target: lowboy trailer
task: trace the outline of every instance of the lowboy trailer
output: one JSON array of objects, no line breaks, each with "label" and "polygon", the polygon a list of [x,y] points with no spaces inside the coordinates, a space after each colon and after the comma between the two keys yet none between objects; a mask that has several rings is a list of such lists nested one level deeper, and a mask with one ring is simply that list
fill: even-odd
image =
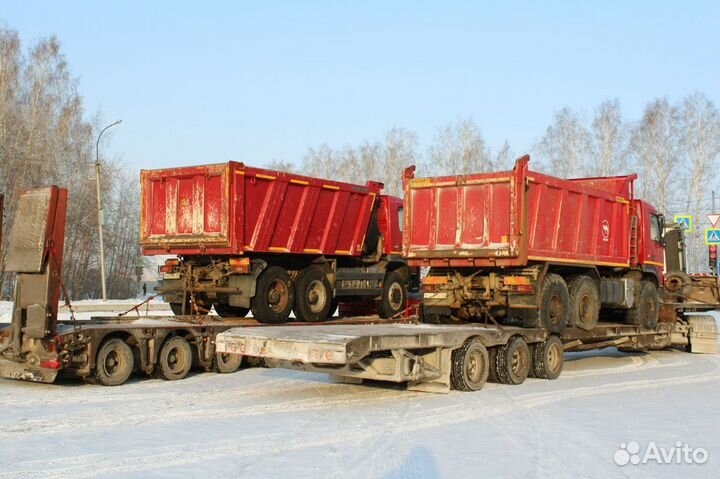
[{"label": "lowboy trailer", "polygon": [[694,353],[716,353],[718,336],[715,318],[709,315],[684,315],[673,322],[662,322],[652,329],[627,324],[601,323],[591,331],[567,327],[560,336],[545,329],[469,323],[439,325],[416,322],[405,324],[392,324],[285,326],[228,329],[216,337],[216,350],[221,353],[265,358],[266,365],[276,367],[329,374],[342,382],[359,383],[366,379],[408,384],[407,389],[431,392],[447,392],[451,389],[473,391],[481,389],[487,380],[507,384],[521,384],[529,376],[547,379],[556,379],[562,371],[564,352],[579,351],[615,347],[623,351],[644,351],[680,347]]}]

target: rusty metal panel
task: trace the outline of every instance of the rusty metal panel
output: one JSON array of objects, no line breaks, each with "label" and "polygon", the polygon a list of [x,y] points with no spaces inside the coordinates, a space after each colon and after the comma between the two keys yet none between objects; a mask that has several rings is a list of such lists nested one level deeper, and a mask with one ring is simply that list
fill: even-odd
[{"label": "rusty metal panel", "polygon": [[48,239],[49,213],[52,193],[50,188],[23,192],[18,196],[16,214],[17,220],[10,233],[6,266],[6,271],[22,273],[41,273],[45,254],[45,246]]}]

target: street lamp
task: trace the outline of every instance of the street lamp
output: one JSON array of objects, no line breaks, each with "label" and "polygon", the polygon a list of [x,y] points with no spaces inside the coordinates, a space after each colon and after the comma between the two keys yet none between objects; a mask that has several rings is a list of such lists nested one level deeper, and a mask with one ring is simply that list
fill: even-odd
[{"label": "street lamp", "polygon": [[103,235],[104,215],[102,207],[100,183],[99,143],[102,136],[105,131],[114,126],[120,124],[123,120],[117,120],[102,129],[98,136],[96,144],[96,160],[95,164],[96,182],[97,204],[99,243],[101,279],[102,293],[102,301],[107,301],[105,267]]}]

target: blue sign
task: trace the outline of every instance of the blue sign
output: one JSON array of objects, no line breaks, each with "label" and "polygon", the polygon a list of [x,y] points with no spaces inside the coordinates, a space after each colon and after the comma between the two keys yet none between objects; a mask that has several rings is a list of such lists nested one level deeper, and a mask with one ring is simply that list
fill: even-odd
[{"label": "blue sign", "polygon": [[720,245],[720,228],[706,228],[705,231],[705,244],[709,246],[710,245]]},{"label": "blue sign", "polygon": [[692,230],[692,215],[675,215],[674,217],[674,221],[675,223],[679,223],[684,231],[689,232]]}]

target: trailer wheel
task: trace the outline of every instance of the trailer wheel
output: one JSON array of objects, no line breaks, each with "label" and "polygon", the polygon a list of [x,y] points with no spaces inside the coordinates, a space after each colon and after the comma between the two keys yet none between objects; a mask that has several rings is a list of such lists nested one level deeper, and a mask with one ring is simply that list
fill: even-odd
[{"label": "trailer wheel", "polygon": [[215,358],[215,364],[217,372],[222,373],[232,373],[238,370],[242,364],[243,356],[241,355],[222,353],[216,353]]},{"label": "trailer wheel", "polygon": [[537,315],[533,314],[529,319],[525,321],[524,327],[536,327],[543,328],[554,333],[561,333],[567,325],[569,305],[569,295],[567,285],[562,277],[553,273],[548,273],[545,278],[541,289],[538,296],[539,300],[539,310]]},{"label": "trailer wheel", "polygon": [[487,380],[489,372],[489,361],[488,352],[485,346],[476,338],[470,338],[459,348],[452,352],[451,383],[454,389],[461,391],[475,391],[479,390],[483,387]]},{"label": "trailer wheel", "polygon": [[98,382],[106,386],[115,386],[123,384],[132,374],[134,367],[134,358],[133,353],[129,345],[119,338],[115,338],[109,340],[102,345],[96,356],[96,367],[95,376]]},{"label": "trailer wheel", "polygon": [[676,271],[666,274],[664,281],[664,287],[666,291],[682,296],[687,296],[690,292],[692,288],[692,280],[687,273],[680,271]]},{"label": "trailer wheel", "polygon": [[568,321],[570,325],[584,330],[589,331],[596,327],[598,322],[600,306],[600,294],[597,286],[594,280],[590,277],[586,275],[575,276],[568,284],[569,294],[569,308]]},{"label": "trailer wheel", "polygon": [[633,307],[626,311],[626,323],[641,326],[648,329],[653,329],[657,326],[659,310],[659,298],[657,289],[654,284],[648,281],[642,281],[640,293],[636,298],[638,303]]},{"label": "trailer wheel", "polygon": [[382,318],[390,318],[400,313],[406,309],[407,299],[407,293],[405,281],[397,272],[391,271],[385,274],[383,295],[378,307],[378,312]]},{"label": "trailer wheel", "polygon": [[260,275],[257,282],[255,295],[252,299],[251,304],[251,308],[254,318],[263,323],[282,323],[287,321],[294,305],[295,297],[295,293],[294,286],[288,274],[283,268],[276,266],[269,266]]},{"label": "trailer wheel", "polygon": [[529,374],[531,364],[530,351],[528,346],[524,339],[519,336],[515,336],[505,345],[499,348],[496,361],[497,365],[497,373],[499,382],[505,384],[513,384],[515,385],[523,383]]},{"label": "trailer wheel", "polygon": [[312,266],[302,271],[295,284],[295,290],[296,294],[294,311],[297,319],[308,322],[316,322],[325,320],[328,316],[333,303],[331,286],[324,271],[320,267]]},{"label": "trailer wheel", "polygon": [[562,370],[564,356],[562,343],[558,336],[552,335],[543,342],[532,345],[532,372],[534,377],[544,379],[556,379],[560,374]]},{"label": "trailer wheel", "polygon": [[232,306],[222,303],[215,303],[214,306],[217,313],[220,317],[225,318],[244,318],[248,314],[249,310],[248,308]]},{"label": "trailer wheel", "polygon": [[192,349],[187,340],[179,336],[175,336],[165,341],[160,351],[158,361],[159,373],[162,378],[168,380],[176,380],[183,379],[191,369],[193,360]]}]

